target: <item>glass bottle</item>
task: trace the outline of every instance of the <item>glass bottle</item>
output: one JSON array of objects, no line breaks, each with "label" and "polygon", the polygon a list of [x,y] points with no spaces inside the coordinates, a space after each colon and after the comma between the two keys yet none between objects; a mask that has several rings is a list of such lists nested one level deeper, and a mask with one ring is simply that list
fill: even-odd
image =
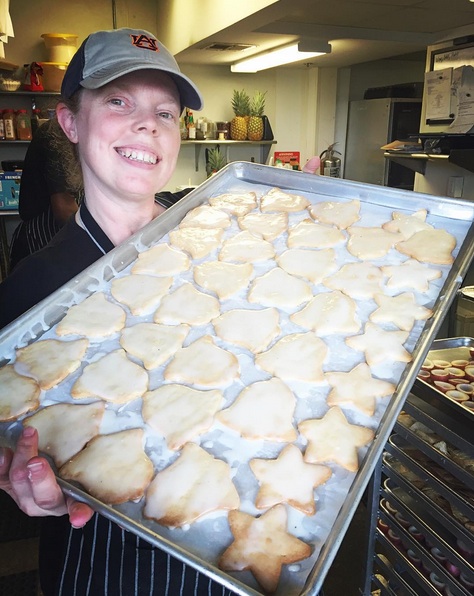
[{"label": "glass bottle", "polygon": [[193,112],[189,110],[188,121],[188,139],[196,139],[196,129],[194,121]]},{"label": "glass bottle", "polygon": [[5,140],[16,140],[15,122],[14,115],[14,109],[5,109],[3,112],[3,117],[5,133]]},{"label": "glass bottle", "polygon": [[17,111],[16,124],[17,136],[18,140],[26,141],[30,141],[32,138],[32,133],[31,120],[29,115],[26,109],[21,109]]}]

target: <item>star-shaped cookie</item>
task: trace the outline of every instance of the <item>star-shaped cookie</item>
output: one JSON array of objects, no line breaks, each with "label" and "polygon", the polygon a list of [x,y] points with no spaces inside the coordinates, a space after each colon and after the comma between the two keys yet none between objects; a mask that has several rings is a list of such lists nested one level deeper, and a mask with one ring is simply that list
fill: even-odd
[{"label": "star-shaped cookie", "polygon": [[413,259],[409,259],[400,265],[395,265],[382,267],[382,271],[384,275],[388,276],[387,284],[387,288],[392,289],[410,289],[421,292],[426,292],[429,288],[429,282],[436,279],[440,278],[442,274],[441,270],[432,268]]},{"label": "star-shaped cookie", "polygon": [[385,331],[377,325],[369,322],[367,323],[363,334],[346,338],[345,342],[349,347],[358,351],[364,352],[366,361],[370,367],[385,362],[407,362],[411,361],[411,355],[403,346],[408,337],[409,333],[404,331]]},{"label": "star-shaped cookie", "polygon": [[357,449],[369,443],[374,438],[374,432],[367,427],[350,424],[339,407],[333,407],[320,419],[309,419],[302,422],[298,425],[298,429],[308,442],[304,457],[305,461],[312,463],[323,463],[334,462],[352,472],[356,472],[359,466]]},{"label": "star-shaped cookie", "polygon": [[383,295],[385,294],[377,294],[374,299],[379,308],[370,314],[369,319],[375,323],[392,323],[402,330],[410,332],[414,325],[416,320],[426,320],[431,316],[432,311],[425,307],[417,304],[415,297],[413,293],[404,293],[394,297]]},{"label": "star-shaped cookie", "polygon": [[348,372],[329,372],[324,375],[332,389],[327,398],[327,404],[330,406],[338,406],[351,405],[369,416],[374,415],[376,404],[376,398],[391,395],[395,389],[395,385],[389,382],[375,378],[371,375],[370,368],[366,363],[361,363]]},{"label": "star-shaped cookie", "polygon": [[433,225],[426,223],[427,210],[421,209],[408,215],[400,212],[392,212],[392,220],[382,225],[382,228],[387,231],[401,233],[404,239],[407,239],[417,232],[422,230],[433,229]]},{"label": "star-shaped cookie", "polygon": [[250,570],[266,593],[272,593],[277,589],[283,564],[290,564],[306,558],[311,554],[311,547],[307,544],[287,531],[287,513],[284,505],[277,505],[256,518],[239,510],[230,511],[228,517],[234,541],[224,552],[220,558],[218,564],[219,568],[225,571],[235,571]]},{"label": "star-shaped cookie", "polygon": [[330,467],[305,462],[299,447],[289,443],[280,453],[276,459],[262,459],[258,458],[250,460],[249,465],[259,482],[260,488],[256,498],[255,504],[258,509],[266,509],[280,503],[286,503],[308,515],[313,515],[316,511],[314,496],[314,489],[328,480],[332,474]]}]

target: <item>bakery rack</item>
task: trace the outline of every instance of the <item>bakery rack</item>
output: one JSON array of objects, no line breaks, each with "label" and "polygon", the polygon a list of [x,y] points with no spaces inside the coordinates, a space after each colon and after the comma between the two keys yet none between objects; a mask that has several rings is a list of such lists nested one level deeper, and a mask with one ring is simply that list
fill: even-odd
[{"label": "bakery rack", "polygon": [[[367,596],[374,593],[393,596],[472,596],[474,589],[474,414],[461,406],[451,404],[447,398],[426,384],[417,380],[395,425],[371,480],[368,493],[369,529],[366,564],[360,593]],[[466,338],[434,341],[432,349],[474,345],[474,339]],[[462,466],[450,456],[450,449],[459,450],[470,459],[470,467]]]}]

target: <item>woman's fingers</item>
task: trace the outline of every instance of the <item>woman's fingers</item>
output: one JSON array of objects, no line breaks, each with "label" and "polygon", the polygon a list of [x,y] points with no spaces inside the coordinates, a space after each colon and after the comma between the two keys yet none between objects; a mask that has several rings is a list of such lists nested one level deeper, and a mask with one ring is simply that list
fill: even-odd
[{"label": "woman's fingers", "polygon": [[315,157],[310,158],[303,168],[303,172],[310,173],[314,174],[316,171],[320,166],[320,158],[317,156],[313,156]]},{"label": "woman's fingers", "polygon": [[26,427],[23,431],[18,440],[16,448],[12,458],[9,473],[9,482],[10,486],[6,488],[9,493],[15,500],[23,511],[28,512],[24,507],[30,508],[28,505],[32,498],[32,494],[27,465],[32,458],[38,455],[38,437],[36,429],[32,427]]},{"label": "woman's fingers", "polygon": [[15,452],[5,447],[0,447],[0,489],[8,493],[16,502],[22,511],[31,516],[45,516],[50,515],[57,516],[68,514],[71,524],[78,528],[84,526],[90,519],[94,512],[88,505],[74,500],[71,496],[65,497],[56,479],[54,472],[46,459],[38,456],[38,437],[36,429],[27,426],[23,431],[17,443],[17,447]]},{"label": "woman's fingers", "polygon": [[84,526],[91,518],[94,512],[89,506],[84,503],[75,500],[71,497],[66,497],[66,503],[69,515],[69,519],[71,524],[74,528],[79,528]]},{"label": "woman's fingers", "polygon": [[64,496],[56,480],[55,474],[45,459],[38,457],[34,457],[27,463],[28,477],[30,484],[32,499],[35,507],[42,512],[42,515],[53,515],[57,516],[67,513],[67,509]]},{"label": "woman's fingers", "polygon": [[[46,459],[38,457],[38,433],[33,427],[25,427],[17,443],[16,450],[12,456],[8,454],[9,450],[5,450],[9,461],[5,467],[0,469],[4,474],[1,478],[1,487],[12,496],[22,511],[31,516],[60,515],[67,513],[64,496],[56,480],[54,473]],[[8,480],[5,478],[8,466],[9,470]]]}]

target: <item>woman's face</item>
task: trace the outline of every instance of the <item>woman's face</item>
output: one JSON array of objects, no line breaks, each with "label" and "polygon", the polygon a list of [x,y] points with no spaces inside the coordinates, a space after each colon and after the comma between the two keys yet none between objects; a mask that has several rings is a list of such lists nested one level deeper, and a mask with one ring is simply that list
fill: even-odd
[{"label": "woman's face", "polygon": [[180,146],[179,120],[180,116],[180,102],[177,87],[169,76],[161,72],[150,70],[141,70],[121,77],[98,90],[83,90],[78,113],[74,116],[73,141],[78,143],[86,197],[101,196],[120,199],[133,200],[147,199],[164,188],[174,171]]}]

